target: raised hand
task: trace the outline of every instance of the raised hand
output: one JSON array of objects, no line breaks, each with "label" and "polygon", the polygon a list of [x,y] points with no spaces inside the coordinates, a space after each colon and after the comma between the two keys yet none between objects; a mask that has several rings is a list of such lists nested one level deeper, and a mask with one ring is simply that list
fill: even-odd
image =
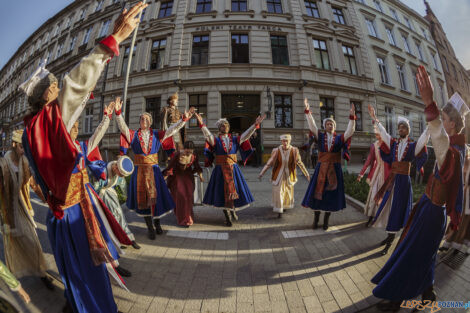
[{"label": "raised hand", "polygon": [[195,112],[195,108],[194,107],[190,107],[190,109],[189,110],[185,110],[184,116],[186,120],[189,120]]},{"label": "raised hand", "polygon": [[374,121],[377,120],[374,107],[370,104],[368,104],[368,110],[369,114]]},{"label": "raised hand", "polygon": [[121,111],[123,102],[120,98],[121,97],[117,97],[115,101],[114,108],[117,112]]},{"label": "raised hand", "polygon": [[204,123],[203,119],[201,115],[197,113],[193,114],[195,115],[199,125],[203,125]]},{"label": "raised hand", "polygon": [[420,91],[421,97],[425,105],[427,106],[433,103],[433,86],[429,76],[424,66],[420,65],[418,68],[417,74],[416,75],[418,87],[419,91]]},{"label": "raised hand", "polygon": [[351,103],[350,114],[351,116],[355,116],[355,107],[354,103]]},{"label": "raised hand", "polygon": [[258,116],[255,122],[256,126],[257,125],[261,124],[264,119],[266,118],[266,114],[261,115],[263,116]]},{"label": "raised hand", "polygon": [[114,101],[110,102],[110,103],[106,109],[106,110],[108,114],[112,114],[113,113],[115,109],[117,104],[119,103],[121,106],[122,108],[122,102],[120,98],[121,97],[116,97]]},{"label": "raised hand", "polygon": [[308,100],[306,97],[304,100],[304,106],[306,111],[309,111],[310,106],[309,105]]},{"label": "raised hand", "polygon": [[139,13],[149,5],[142,2],[139,2],[133,7],[128,11],[126,8],[117,19],[115,22],[113,31],[112,35],[118,44],[125,40],[132,32],[136,27],[140,21],[138,17]]}]

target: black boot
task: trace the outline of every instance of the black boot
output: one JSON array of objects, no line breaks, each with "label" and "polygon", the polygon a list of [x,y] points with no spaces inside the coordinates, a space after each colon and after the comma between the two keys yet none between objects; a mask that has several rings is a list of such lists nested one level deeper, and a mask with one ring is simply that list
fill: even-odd
[{"label": "black boot", "polygon": [[141,248],[140,245],[139,246],[135,240],[133,240],[132,243],[132,247],[135,249],[140,249]]},{"label": "black boot", "polygon": [[391,243],[394,239],[395,238],[395,234],[393,233],[388,233],[388,236],[379,244],[381,245],[385,245],[390,242]]},{"label": "black boot", "polygon": [[318,228],[318,224],[320,216],[321,211],[315,211],[314,214],[314,221],[312,227],[313,229],[317,229]]},{"label": "black boot", "polygon": [[388,242],[385,245],[384,249],[381,252],[380,251],[381,255],[386,255],[392,244],[393,240]]},{"label": "black boot", "polygon": [[331,212],[327,212],[326,214],[325,212],[324,218],[323,229],[326,231],[328,228],[329,218],[331,214]]},{"label": "black boot", "polygon": [[228,210],[224,209],[223,211],[226,219],[225,223],[227,225],[225,226],[232,227],[232,223],[230,214],[229,214]]},{"label": "black boot", "polygon": [[232,220],[237,221],[238,221],[238,216],[235,211],[235,209],[233,209],[229,212],[231,213]]},{"label": "black boot", "polygon": [[422,300],[430,300],[432,302],[436,301],[436,293],[434,292],[433,285],[432,285],[424,291],[422,295]]},{"label": "black boot", "polygon": [[148,238],[152,240],[155,240],[156,236],[155,234],[155,230],[153,226],[152,219],[152,217],[150,216],[145,216],[144,219],[146,223],[148,230]]},{"label": "black boot", "polygon": [[163,229],[161,227],[160,223],[160,219],[156,218],[158,219],[154,219],[154,223],[156,231],[156,234],[160,235],[163,234]]},{"label": "black boot", "polygon": [[131,272],[124,268],[120,266],[119,266],[115,268],[117,273],[121,276],[124,277],[130,277],[132,276]]},{"label": "black boot", "polygon": [[51,290],[55,290],[53,289],[55,288],[52,282],[52,279],[47,276],[45,276],[40,278],[42,282],[43,282],[47,289]]},{"label": "black boot", "polygon": [[367,228],[371,225],[371,223],[373,220],[373,216],[369,217],[369,218],[366,224],[365,225],[366,229]]}]

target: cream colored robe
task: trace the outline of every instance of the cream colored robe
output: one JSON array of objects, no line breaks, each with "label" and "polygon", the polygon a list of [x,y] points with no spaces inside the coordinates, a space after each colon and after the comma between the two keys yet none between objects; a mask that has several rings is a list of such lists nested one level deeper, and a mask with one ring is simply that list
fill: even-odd
[{"label": "cream colored robe", "polygon": [[3,237],[6,264],[10,271],[17,277],[28,275],[36,275],[41,277],[45,276],[46,264],[42,249],[35,229],[36,225],[33,218],[34,214],[31,204],[29,195],[31,174],[26,156],[21,156],[18,168],[13,164],[12,157],[13,152],[9,151],[4,158],[0,158],[0,203],[1,229]]}]

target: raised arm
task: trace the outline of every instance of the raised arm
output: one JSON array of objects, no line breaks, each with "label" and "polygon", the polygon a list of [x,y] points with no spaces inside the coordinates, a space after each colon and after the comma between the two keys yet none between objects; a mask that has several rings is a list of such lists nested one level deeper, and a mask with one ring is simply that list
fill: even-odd
[{"label": "raised arm", "polygon": [[380,122],[376,116],[374,107],[369,104],[368,106],[368,110],[374,124],[377,128],[375,130],[376,132],[377,130],[381,137],[383,142],[385,142],[386,146],[390,149],[390,145],[391,137],[383,126]]},{"label": "raised arm", "polygon": [[163,141],[177,133],[186,123],[192,116],[195,112],[195,108],[191,107],[189,111],[185,111],[185,112],[180,120],[169,127],[165,132],[165,134],[162,140]]},{"label": "raised arm", "polygon": [[90,138],[88,142],[88,148],[87,153],[88,155],[96,148],[106,132],[109,126],[111,117],[113,113],[116,101],[117,102],[121,102],[120,97],[118,97],[113,101],[106,107],[105,108],[102,120],[98,126],[95,130],[93,134]]},{"label": "raised arm", "polygon": [[85,106],[89,96],[96,84],[106,63],[115,55],[119,55],[119,43],[126,39],[138,24],[138,19],[135,18],[147,5],[140,2],[128,11],[124,10],[120,17],[116,21],[114,27],[113,34],[107,37],[103,40],[92,50],[90,54],[82,59],[80,63],[71,70],[69,74],[64,77],[63,82],[63,86],[58,95],[58,102],[60,106],[62,118],[68,132],[79,117]]},{"label": "raised arm", "polygon": [[344,139],[345,141],[349,139],[354,134],[355,130],[355,118],[356,120],[355,112],[355,108],[354,104],[351,104],[350,112],[349,121],[347,128],[344,134]]},{"label": "raised arm", "polygon": [[216,145],[215,144],[215,139],[213,135],[204,123],[201,115],[197,113],[195,113],[196,118],[198,122],[200,128],[203,133],[204,136],[206,141],[212,146]]},{"label": "raised arm", "polygon": [[304,111],[307,121],[309,128],[309,129],[317,139],[318,137],[318,129],[315,122],[310,110],[309,104],[307,98],[305,98],[304,101],[305,111]]},{"label": "raised arm", "polygon": [[259,129],[261,122],[265,119],[266,115],[261,115],[263,116],[258,116],[254,124],[247,129],[240,137],[240,143],[241,143],[249,139],[257,129]]},{"label": "raised arm", "polygon": [[427,127],[422,134],[420,136],[416,144],[415,151],[415,156],[418,156],[419,154],[426,145],[428,142],[430,137],[429,132]]},{"label": "raised arm", "polygon": [[418,87],[423,101],[425,105],[425,114],[428,125],[428,131],[432,141],[437,162],[440,168],[444,162],[448,150],[450,145],[450,140],[444,128],[441,120],[439,116],[440,113],[435,101],[433,99],[433,86],[424,66],[419,66],[418,71],[416,75]]},{"label": "raised arm", "polygon": [[129,141],[129,144],[131,140],[130,136],[130,132],[129,129],[122,116],[122,100],[115,103],[116,119],[117,124],[120,131],[125,137],[128,143]]}]

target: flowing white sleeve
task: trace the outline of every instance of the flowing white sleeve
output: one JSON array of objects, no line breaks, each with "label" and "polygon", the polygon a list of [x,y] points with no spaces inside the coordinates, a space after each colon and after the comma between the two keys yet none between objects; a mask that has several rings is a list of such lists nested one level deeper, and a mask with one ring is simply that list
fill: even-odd
[{"label": "flowing white sleeve", "polygon": [[415,156],[417,156],[422,150],[425,147],[429,140],[430,135],[429,134],[428,128],[426,128],[419,138],[416,144],[415,151]]},{"label": "flowing white sleeve", "polygon": [[116,116],[116,120],[121,133],[125,136],[127,141],[129,142],[131,141],[129,128],[128,127],[125,122],[124,119],[121,114],[117,115]]},{"label": "flowing white sleeve", "polygon": [[383,126],[379,121],[378,123],[376,123],[380,135],[382,140],[386,144],[389,149],[390,147],[390,143],[391,137]]},{"label": "flowing white sleeve", "polygon": [[187,122],[182,119],[179,120],[179,121],[171,125],[165,132],[165,134],[162,140],[163,141],[168,138],[172,136],[178,132],[181,128],[183,128],[186,123]]},{"label": "flowing white sleeve", "polygon": [[311,113],[307,113],[305,114],[309,128],[309,130],[313,133],[316,138],[318,138],[318,129],[315,122],[313,117]]},{"label": "flowing white sleeve", "polygon": [[203,126],[201,129],[206,140],[207,141],[208,141],[211,146],[214,146],[215,144],[215,139],[213,135],[207,127],[208,126]]},{"label": "flowing white sleeve", "polygon": [[248,128],[240,137],[240,144],[249,139],[253,134],[256,130],[256,127],[254,123],[253,125]]},{"label": "flowing white sleeve", "polygon": [[355,130],[355,120],[351,119],[350,119],[346,130],[344,134],[344,139],[345,141],[349,139],[354,134]]},{"label": "flowing white sleeve", "polygon": [[63,85],[58,96],[58,102],[60,106],[62,118],[68,132],[79,117],[85,106],[91,92],[95,86],[108,60],[112,58],[113,54],[108,48],[101,44],[98,44],[87,56],[82,59],[80,63],[71,70],[63,79]]},{"label": "flowing white sleeve", "polygon": [[109,115],[104,115],[104,118],[95,130],[93,134],[90,138],[88,142],[88,146],[87,155],[96,148],[106,132],[109,126],[110,120],[108,116]]},{"label": "flowing white sleeve", "polygon": [[438,118],[428,123],[428,129],[432,142],[437,161],[440,168],[444,162],[446,155],[450,145],[450,141],[448,136],[441,122],[440,118]]}]

